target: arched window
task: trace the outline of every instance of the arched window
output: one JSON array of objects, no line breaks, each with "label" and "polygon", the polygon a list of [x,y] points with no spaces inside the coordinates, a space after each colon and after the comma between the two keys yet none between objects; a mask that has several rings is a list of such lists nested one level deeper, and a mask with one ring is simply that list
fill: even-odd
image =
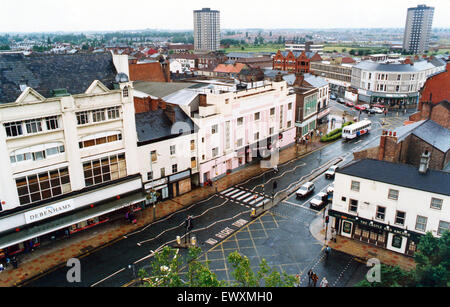
[{"label": "arched window", "polygon": [[127,86],[123,88],[123,97],[128,97],[129,95],[129,91],[128,86]]}]

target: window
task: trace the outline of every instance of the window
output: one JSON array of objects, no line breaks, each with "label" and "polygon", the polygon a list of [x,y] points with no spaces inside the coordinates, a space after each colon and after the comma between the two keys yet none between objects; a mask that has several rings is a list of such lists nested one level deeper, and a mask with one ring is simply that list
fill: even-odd
[{"label": "window", "polygon": [[432,198],[431,201],[430,207],[434,209],[442,210],[440,209],[442,209],[442,205],[443,201],[442,199]]},{"label": "window", "polygon": [[352,212],[356,213],[357,211],[358,205],[358,201],[353,199],[350,199],[349,210],[351,212]]},{"label": "window", "polygon": [[195,140],[191,140],[190,143],[190,148],[191,150],[195,150]]},{"label": "window", "polygon": [[147,180],[152,180],[153,178],[153,172],[149,171],[151,172],[147,172]]},{"label": "window", "polygon": [[6,131],[6,135],[9,137],[11,137],[21,135],[23,134],[22,126],[22,122],[18,121],[19,122],[15,122],[5,123],[4,126]]},{"label": "window", "polygon": [[260,120],[260,112],[258,112],[254,114],[254,120],[256,121]]},{"label": "window", "polygon": [[438,229],[437,234],[440,235],[441,235],[446,231],[450,230],[450,223],[448,222],[443,221],[439,221]]},{"label": "window", "polygon": [[385,207],[377,206],[376,217],[376,219],[384,221],[383,220],[385,219],[385,215],[386,209]]},{"label": "window", "polygon": [[396,211],[395,224],[402,225],[404,225],[405,221],[405,219],[406,213],[401,211]]},{"label": "window", "polygon": [[241,147],[243,144],[243,139],[241,138],[237,140],[237,147]]},{"label": "window", "polygon": [[41,132],[42,130],[42,124],[40,119],[33,119],[31,120],[26,120],[25,123],[27,133],[34,133]]},{"label": "window", "polygon": [[259,132],[256,132],[254,135],[254,139],[255,141],[259,140]]},{"label": "window", "polygon": [[172,173],[177,173],[177,164],[173,164],[172,167]]},{"label": "window", "polygon": [[346,197],[343,197],[340,199],[344,202],[346,202]]},{"label": "window", "polygon": [[398,196],[399,192],[398,190],[390,189],[389,188],[388,197],[388,198],[394,200],[398,200]]},{"label": "window", "polygon": [[45,119],[46,125],[46,129],[49,130],[54,130],[59,128],[58,117],[59,116],[52,116],[50,117],[46,117]]},{"label": "window", "polygon": [[151,162],[156,162],[157,160],[157,153],[155,149],[153,152],[152,150],[150,154],[151,156]]},{"label": "window", "polygon": [[165,177],[165,168],[161,168],[160,171],[161,177]]},{"label": "window", "polygon": [[427,217],[421,216],[418,215],[416,220],[416,224],[415,229],[421,231],[425,232],[426,231]]},{"label": "window", "polygon": [[191,157],[191,168],[196,168],[197,164],[196,162],[196,158],[195,157]]},{"label": "window", "polygon": [[392,247],[399,248],[401,248],[402,243],[403,239],[404,238],[400,235],[395,235],[397,234],[393,235],[392,240]]},{"label": "window", "polygon": [[175,145],[171,145],[170,148],[170,155],[175,155],[176,151],[176,146]]},{"label": "window", "polygon": [[107,108],[108,119],[115,119],[120,117],[120,107],[118,106],[113,107]]},{"label": "window", "polygon": [[218,155],[218,147],[216,147],[212,149],[212,156],[214,157]]},{"label": "window", "polygon": [[271,108],[270,111],[270,116],[274,116],[275,114],[275,108]]},{"label": "window", "polygon": [[128,97],[129,95],[129,91],[127,86],[123,88],[123,97]]},{"label": "window", "polygon": [[290,128],[292,123],[293,122],[289,121],[287,123],[287,128]]},{"label": "window", "polygon": [[57,143],[47,144],[39,145],[31,147],[24,149],[17,150],[11,153],[10,158],[11,163],[13,163],[31,160],[35,161],[44,159],[50,156],[65,152],[64,146]]},{"label": "window", "polygon": [[92,111],[92,114],[93,122],[96,122],[105,121],[105,109],[99,109],[101,110],[96,110]]},{"label": "window", "polygon": [[229,102],[229,98],[225,99],[225,104],[228,104]]},{"label": "window", "polygon": [[118,179],[127,176],[125,154],[116,154],[111,156],[93,160],[83,163],[85,183],[86,186],[90,186]]},{"label": "window", "polygon": [[289,103],[288,106],[288,110],[292,110],[292,103]]},{"label": "window", "polygon": [[211,133],[214,134],[218,132],[218,125],[216,124],[217,125],[213,125],[211,129]]},{"label": "window", "polygon": [[83,111],[81,112],[77,112],[76,114],[77,120],[77,124],[80,125],[86,124],[89,123],[89,115],[87,111]]},{"label": "window", "polygon": [[83,140],[79,142],[79,148],[84,148],[113,142],[117,141],[122,140],[122,134],[119,132],[112,132],[104,134],[95,136],[96,135],[89,137],[89,136],[82,139]]},{"label": "window", "polygon": [[19,201],[21,205],[24,205],[58,196],[59,195],[71,192],[70,182],[68,168],[63,168],[42,172],[38,174],[30,175],[16,179],[16,185],[19,197]]},{"label": "window", "polygon": [[356,181],[353,181],[352,179],[351,184],[351,190],[359,192],[360,188],[360,182]]},{"label": "window", "polygon": [[237,120],[237,125],[240,126],[243,124],[243,117],[239,117]]},{"label": "window", "polygon": [[269,132],[270,135],[274,134],[274,127],[270,127]]}]

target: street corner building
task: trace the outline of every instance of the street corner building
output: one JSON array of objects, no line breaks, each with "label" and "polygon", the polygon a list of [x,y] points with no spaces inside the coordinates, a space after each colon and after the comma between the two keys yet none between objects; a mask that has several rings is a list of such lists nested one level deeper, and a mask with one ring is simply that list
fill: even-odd
[{"label": "street corner building", "polygon": [[450,173],[444,171],[429,169],[430,152],[425,151],[421,156],[420,166],[403,164],[380,160],[368,159],[355,160],[336,171],[333,202],[329,211],[331,227],[335,229],[338,235],[371,244],[402,254],[413,256],[421,237],[430,231],[435,238],[441,236],[445,231],[450,229]]},{"label": "street corner building", "polygon": [[134,204],[140,204],[145,200],[139,168],[132,83],[128,79],[128,56],[116,56],[108,52],[104,53],[61,55],[6,53],[0,55],[0,155],[2,169],[0,176],[0,248],[3,256],[10,256],[51,241],[60,236],[70,234],[105,222],[113,218],[115,213]]}]

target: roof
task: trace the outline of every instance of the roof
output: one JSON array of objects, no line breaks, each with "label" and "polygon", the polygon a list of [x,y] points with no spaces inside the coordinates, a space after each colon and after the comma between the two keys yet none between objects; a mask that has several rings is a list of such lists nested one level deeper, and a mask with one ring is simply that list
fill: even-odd
[{"label": "roof", "polygon": [[361,160],[356,160],[338,169],[336,172],[347,175],[385,183],[428,192],[450,196],[450,173],[442,171],[434,170],[430,169],[424,174],[419,173],[418,168],[412,165],[406,164],[395,163],[382,160],[366,159]]},{"label": "roof", "polygon": [[172,133],[173,124],[165,114],[165,110],[161,109],[154,111],[139,113],[135,114],[136,128],[138,141],[138,145],[142,145],[167,139],[180,135],[180,130],[177,128],[183,129],[184,127],[186,131],[181,131],[184,133],[191,133],[191,131],[197,130],[197,127],[191,119],[183,112],[179,106],[174,105],[172,107],[175,113],[175,123],[177,124],[176,133]]},{"label": "roof", "polygon": [[196,83],[180,82],[143,82],[137,81],[133,83],[134,89],[149,95],[157,97],[162,98],[183,89],[198,85]]},{"label": "roof", "polygon": [[26,56],[21,53],[10,53],[0,54],[0,103],[15,102],[22,92],[20,84],[25,84],[38,92],[44,97],[49,98],[53,96],[53,89],[66,89],[69,94],[77,94],[84,93],[92,83],[93,81],[98,80],[110,89],[114,89],[115,77],[117,73],[110,52],[97,53],[54,54],[33,54]]},{"label": "roof", "polygon": [[417,61],[412,64],[414,65],[408,64],[389,63],[389,64],[370,61],[362,61],[353,67],[366,70],[376,71],[395,72],[417,72],[425,70],[434,68],[438,66],[443,66],[446,64],[442,60],[434,61],[433,60],[429,62],[425,60],[426,61]]},{"label": "roof", "polygon": [[246,67],[246,65],[242,63],[237,63],[233,64],[226,65],[226,64],[218,64],[214,70],[214,72],[223,73],[239,73],[242,69]]},{"label": "roof", "polygon": [[[321,77],[307,73],[305,74],[304,75],[304,81],[305,81],[311,85],[318,88],[320,87],[327,86],[328,84],[328,82],[326,80]],[[295,82],[295,78],[294,76],[294,80]]]},{"label": "roof", "polygon": [[421,95],[421,101],[430,101],[430,97],[431,95],[431,100],[433,104],[437,104],[443,100],[447,100],[450,101],[450,62],[446,64],[446,70],[432,76],[428,78],[423,87]]},{"label": "roof", "polygon": [[408,136],[412,134],[426,142],[442,152],[445,153],[450,149],[450,130],[449,130],[433,121],[434,120],[423,120],[418,122],[397,128],[395,131],[398,136],[398,142],[402,141]]}]

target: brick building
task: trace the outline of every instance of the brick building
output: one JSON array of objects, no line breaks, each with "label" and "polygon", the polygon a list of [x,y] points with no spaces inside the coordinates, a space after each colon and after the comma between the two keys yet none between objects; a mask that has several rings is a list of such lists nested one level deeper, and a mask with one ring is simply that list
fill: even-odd
[{"label": "brick building", "polygon": [[299,73],[310,73],[310,62],[322,61],[321,57],[318,53],[306,52],[305,51],[299,52],[285,51],[283,52],[279,50],[276,54],[273,59],[273,63],[272,67],[277,70],[288,71]]},{"label": "brick building", "polygon": [[420,94],[421,94],[419,101],[418,109],[421,110],[423,102],[432,102],[432,104],[437,104],[444,100],[450,101],[450,62],[447,62],[446,66],[445,71],[434,75],[428,78],[423,87]]}]

